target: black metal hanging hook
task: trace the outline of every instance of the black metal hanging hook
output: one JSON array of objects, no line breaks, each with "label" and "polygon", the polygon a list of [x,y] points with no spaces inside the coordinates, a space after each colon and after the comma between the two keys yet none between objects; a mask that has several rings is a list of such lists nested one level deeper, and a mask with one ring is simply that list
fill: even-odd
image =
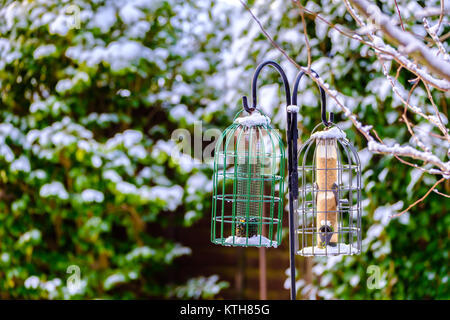
[{"label": "black metal hanging hook", "polygon": [[257,81],[259,74],[263,68],[267,65],[271,65],[278,71],[282,78],[285,90],[287,106],[291,104],[290,88],[288,80],[286,75],[284,71],[280,65],[274,61],[268,60],[258,65],[253,76],[252,83],[252,98],[253,102],[252,107],[248,107],[248,101],[246,96],[243,96],[242,100],[244,109],[249,113],[252,113],[256,109],[257,105]]},{"label": "black metal hanging hook", "polygon": [[[329,119],[327,122],[326,99],[326,94],[323,88],[319,85],[319,88],[321,96],[321,117],[323,124],[327,127],[331,126],[331,125],[334,120],[334,113],[332,112],[329,113]],[[295,80],[293,91],[292,100],[293,105],[297,105],[297,95],[298,91],[299,83],[302,77],[306,74],[304,71],[300,71],[297,76]],[[319,75],[312,69],[310,69],[313,74],[316,78],[319,78]]]}]

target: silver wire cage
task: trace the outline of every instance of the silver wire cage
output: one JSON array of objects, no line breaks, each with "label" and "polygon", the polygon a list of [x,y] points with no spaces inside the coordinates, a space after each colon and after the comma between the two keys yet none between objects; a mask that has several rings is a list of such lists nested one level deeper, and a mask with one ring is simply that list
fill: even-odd
[{"label": "silver wire cage", "polygon": [[[270,120],[265,115],[267,122],[260,124],[251,124],[251,115],[247,117],[238,118],[223,132],[216,145],[214,161],[211,233],[211,241],[216,244],[227,246],[256,247],[276,247],[280,245],[282,236],[282,223],[284,191],[285,150],[282,140],[277,131],[270,126]],[[245,125],[245,121],[238,121],[246,118],[250,120]]]},{"label": "silver wire cage", "polygon": [[327,256],[360,254],[361,250],[361,166],[357,151],[347,139],[344,132],[334,124],[330,124],[323,131],[315,132],[317,126],[308,140],[303,144],[298,153],[299,191],[299,203],[297,211],[297,219],[296,254],[304,256]]}]

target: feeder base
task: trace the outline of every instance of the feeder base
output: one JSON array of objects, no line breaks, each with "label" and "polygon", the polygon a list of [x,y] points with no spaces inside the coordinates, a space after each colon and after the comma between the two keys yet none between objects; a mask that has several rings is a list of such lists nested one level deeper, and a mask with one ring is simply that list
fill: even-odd
[{"label": "feeder base", "polygon": [[350,255],[357,254],[360,252],[359,251],[355,246],[351,246],[351,248],[349,244],[340,243],[333,246],[328,245],[326,248],[321,248],[317,246],[313,247],[306,247],[298,251],[298,254],[304,256],[317,256],[340,255]]},{"label": "feeder base", "polygon": [[[268,247],[272,247],[277,248],[278,245],[276,241],[271,241],[267,238],[261,235],[254,235],[256,236],[248,237],[250,238],[235,236],[230,236],[226,238],[224,244],[227,245],[234,245],[243,246],[247,245],[249,246]],[[248,238],[248,243],[247,241]]]}]

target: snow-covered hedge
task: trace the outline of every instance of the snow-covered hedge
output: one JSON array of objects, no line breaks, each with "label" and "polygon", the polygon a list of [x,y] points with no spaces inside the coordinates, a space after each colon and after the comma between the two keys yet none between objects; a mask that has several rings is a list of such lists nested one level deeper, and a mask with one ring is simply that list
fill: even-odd
[{"label": "snow-covered hedge", "polygon": [[[159,147],[170,142],[171,132],[185,123],[196,110],[196,120],[216,93],[215,89],[204,85],[214,74],[221,39],[209,40],[213,25],[207,15],[211,10],[209,2],[183,1],[5,1],[0,10],[0,298],[121,298],[163,296],[178,284],[163,280],[164,271],[177,257],[191,253],[191,249],[170,239],[147,232],[149,225],[158,224],[165,228],[169,223],[188,227],[209,210],[209,191],[189,192],[187,182],[190,177],[207,178],[201,168],[180,166],[170,156],[171,150]],[[197,288],[195,295],[208,296],[216,294],[225,285],[213,277]],[[72,265],[78,266],[80,271],[79,286],[72,287],[66,281],[71,275],[67,268]],[[184,112],[173,120],[170,111],[184,107]]]}]

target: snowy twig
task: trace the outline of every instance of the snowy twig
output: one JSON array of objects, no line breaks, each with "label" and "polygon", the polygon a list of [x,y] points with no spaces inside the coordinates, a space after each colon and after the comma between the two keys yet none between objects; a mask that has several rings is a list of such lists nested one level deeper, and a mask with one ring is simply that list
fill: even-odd
[{"label": "snowy twig", "polygon": [[[427,169],[418,165],[405,160],[398,156],[399,155],[394,154],[393,156],[399,161],[404,164],[412,167],[427,173],[432,174],[442,174],[442,172],[438,170],[437,172],[436,169]],[[382,144],[385,144],[379,136],[375,129],[372,129],[378,141]]]},{"label": "snowy twig", "polygon": [[447,135],[447,130],[442,123],[442,119],[439,123],[439,118],[433,117],[426,114],[417,106],[412,106],[403,96],[400,89],[393,78],[389,75],[388,71],[383,59],[380,57],[381,64],[382,62],[383,73],[390,83],[393,91],[406,107],[411,111],[416,114],[421,116],[428,121],[433,124],[442,131],[446,137]]},{"label": "snowy twig", "polygon": [[429,24],[427,19],[423,17],[423,21],[424,27],[433,40],[434,41],[443,57],[446,61],[450,61],[450,58],[436,32],[437,32],[438,28],[432,27]]},{"label": "snowy twig", "polygon": [[[345,30],[341,27],[330,22],[319,14],[311,11],[304,7],[304,11],[316,18],[317,18],[345,36],[359,41],[375,50],[375,52],[381,53],[387,56],[390,56],[406,69],[407,69],[421,78],[432,86],[440,90],[445,91],[450,90],[450,81],[443,79],[435,78],[424,69],[420,67],[406,57],[391,46],[385,44],[383,40],[380,37],[372,38],[372,41],[365,41],[360,35],[349,30]],[[355,20],[359,24],[367,29],[367,27],[360,16],[356,12],[349,4],[348,1],[345,1],[349,12]],[[296,3],[298,7],[297,1]]]},{"label": "snowy twig", "polygon": [[414,17],[418,20],[420,20],[426,17],[439,16],[439,20],[441,21],[441,17],[442,17],[442,19],[445,14],[450,14],[450,11],[445,9],[444,5],[444,1],[441,1],[441,6],[439,7],[427,7],[420,11],[418,11],[414,13]]},{"label": "snowy twig", "polygon": [[[432,154],[426,146],[417,139],[416,141],[419,141],[419,146],[423,147],[424,152],[419,151],[409,146],[405,147],[390,148],[382,144],[377,145],[377,142],[369,140],[369,151],[371,144],[374,152],[393,154],[399,160],[398,156],[407,156],[427,162],[433,161],[441,170],[434,170],[436,169],[429,170],[423,169],[424,171],[442,174],[446,177],[450,178],[450,164],[442,162],[440,159]],[[443,132],[446,137],[448,137],[447,130],[443,124],[438,112],[439,123],[436,119],[425,114],[417,107],[411,106],[409,103],[409,95],[406,101],[392,78],[389,74],[386,66],[382,58],[380,56],[379,58],[383,67],[383,72],[390,82],[394,92],[409,109],[415,113],[420,115],[435,125]],[[347,1],[345,1],[347,8],[359,25],[364,26],[365,25],[361,18],[353,9]],[[378,36],[374,42],[380,43],[381,40]],[[432,105],[437,109],[434,104],[431,96]],[[407,163],[415,167],[419,167],[416,165]],[[376,37],[372,34],[372,40]],[[378,56],[379,53],[375,52]]]},{"label": "snowy twig", "polygon": [[[384,60],[377,51],[376,53],[379,58],[383,68],[383,72],[386,77],[389,81],[393,89],[394,93],[398,96],[405,106],[409,108],[413,112],[423,117],[430,122],[437,126],[448,140],[450,141],[447,129],[443,123],[438,110],[434,103],[433,99],[430,92],[425,79],[419,75],[419,77],[423,82],[427,90],[429,98],[435,110],[436,117],[432,117],[427,115],[420,110],[420,108],[410,105],[409,102],[410,95],[408,95],[408,99],[406,102],[396,83],[399,73],[398,69],[395,80],[390,76],[386,66]],[[346,6],[350,13],[354,18],[360,26],[365,27],[365,24],[348,2],[347,0],[345,2]],[[383,41],[372,33],[369,36],[374,44],[375,42],[380,46],[386,47]],[[411,133],[409,124],[404,113],[403,117]],[[407,65],[411,68],[415,64],[409,63]],[[399,55],[401,60],[404,58]],[[415,83],[417,84],[417,78]],[[413,89],[409,92],[411,93]],[[412,133],[413,137],[415,135]],[[427,151],[426,149],[423,150]]]},{"label": "snowy twig", "polygon": [[[389,16],[383,13],[378,9],[376,12],[376,20],[378,25],[383,32],[393,43],[402,47],[408,54],[417,59],[421,63],[440,76],[450,82],[450,62],[447,61],[434,55],[433,51],[409,33],[402,30],[392,24]],[[364,0],[348,0],[365,16],[370,18],[372,15],[374,4]]]},{"label": "snowy twig", "polygon": [[[408,54],[417,59],[417,61],[426,66],[435,73],[450,82],[450,63],[442,58],[436,57],[431,49],[418,40],[411,34],[400,29],[391,23],[390,17],[383,13],[378,9],[376,12],[376,21],[379,27],[382,31],[393,43],[402,47]],[[364,0],[348,0],[365,16],[371,19],[374,6],[374,4]]]},{"label": "snowy twig", "polygon": [[450,179],[450,162],[445,163],[436,156],[430,152],[420,151],[410,146],[401,146],[397,144],[393,146],[389,146],[383,145],[373,140],[368,142],[368,147],[369,151],[385,154],[389,154],[408,157],[430,163],[440,168],[442,170],[438,173],[443,174],[446,179]]}]

